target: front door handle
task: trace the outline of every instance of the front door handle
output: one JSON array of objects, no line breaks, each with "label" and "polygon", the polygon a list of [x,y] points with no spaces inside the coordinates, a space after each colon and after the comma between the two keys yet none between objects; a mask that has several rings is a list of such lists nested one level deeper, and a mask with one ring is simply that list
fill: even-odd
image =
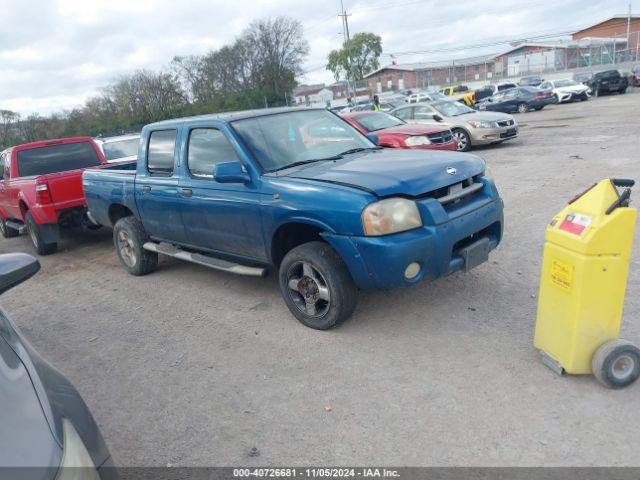
[{"label": "front door handle", "polygon": [[181,189],[181,195],[185,197],[190,197],[193,195],[193,191],[190,189]]},{"label": "front door handle", "polygon": [[147,193],[151,191],[151,187],[146,185],[142,187],[142,189],[144,193]]}]

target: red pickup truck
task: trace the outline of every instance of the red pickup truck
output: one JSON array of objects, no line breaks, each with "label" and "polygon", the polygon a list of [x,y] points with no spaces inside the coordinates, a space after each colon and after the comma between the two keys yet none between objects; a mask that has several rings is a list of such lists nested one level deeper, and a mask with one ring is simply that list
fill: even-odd
[{"label": "red pickup truck", "polygon": [[1,170],[0,175],[0,231],[4,238],[14,237],[25,231],[29,234],[34,247],[38,254],[44,255],[56,252],[59,239],[59,227],[84,226],[92,225],[86,214],[86,203],[82,186],[82,173],[85,168],[96,166],[106,163],[103,153],[90,137],[77,137],[25,144],[8,148],[0,153]]}]

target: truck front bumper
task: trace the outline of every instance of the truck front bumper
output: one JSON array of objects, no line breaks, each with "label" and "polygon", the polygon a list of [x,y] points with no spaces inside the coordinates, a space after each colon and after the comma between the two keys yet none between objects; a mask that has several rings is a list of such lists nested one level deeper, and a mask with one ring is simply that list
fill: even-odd
[{"label": "truck front bumper", "polygon": [[[497,196],[484,203],[481,207],[465,211],[443,222],[396,234],[376,237],[351,236],[331,234],[323,234],[324,238],[336,249],[345,262],[357,286],[362,289],[384,289],[411,285],[424,280],[432,280],[462,269],[470,269],[488,258],[488,252],[494,249],[501,242],[503,225],[503,202]],[[419,266],[418,274],[408,277],[407,267],[416,262]],[[422,205],[420,200],[418,204],[421,210],[432,208],[436,209],[439,205]]]}]

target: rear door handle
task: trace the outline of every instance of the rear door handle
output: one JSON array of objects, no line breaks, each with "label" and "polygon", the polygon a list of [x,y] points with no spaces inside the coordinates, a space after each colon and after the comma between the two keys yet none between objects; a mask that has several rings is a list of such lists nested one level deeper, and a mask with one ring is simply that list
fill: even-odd
[{"label": "rear door handle", "polygon": [[151,188],[152,187],[144,185],[142,189],[144,193],[147,193],[151,191]]},{"label": "rear door handle", "polygon": [[190,189],[181,189],[181,195],[185,197],[190,197],[193,195],[193,191]]}]

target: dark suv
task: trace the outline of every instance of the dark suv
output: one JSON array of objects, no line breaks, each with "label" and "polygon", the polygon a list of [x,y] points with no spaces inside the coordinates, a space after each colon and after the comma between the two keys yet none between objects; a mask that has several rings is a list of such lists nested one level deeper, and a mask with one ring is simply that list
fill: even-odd
[{"label": "dark suv", "polygon": [[628,86],[628,82],[627,78],[622,76],[618,70],[608,70],[601,72],[595,73],[588,81],[584,82],[587,86],[589,86],[593,95],[597,97],[601,95],[616,92],[621,94],[625,93]]}]

